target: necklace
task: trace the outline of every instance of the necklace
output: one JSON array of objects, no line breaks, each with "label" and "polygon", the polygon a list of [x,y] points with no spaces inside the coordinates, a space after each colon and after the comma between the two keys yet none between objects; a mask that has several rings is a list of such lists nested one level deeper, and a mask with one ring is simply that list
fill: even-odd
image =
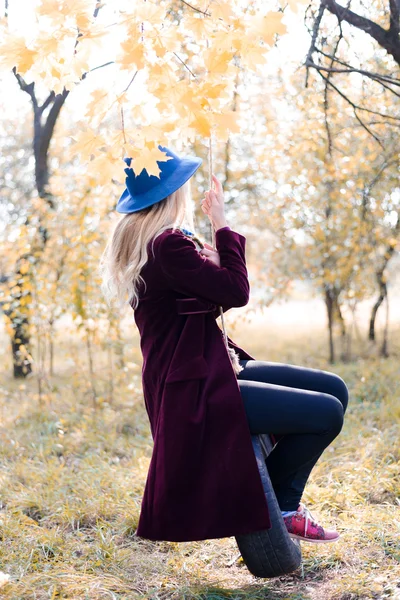
[{"label": "necklace", "polygon": [[179,227],[179,230],[196,243],[197,243],[200,248],[200,249],[204,248],[204,244],[198,236],[193,232],[185,228],[181,227]]}]

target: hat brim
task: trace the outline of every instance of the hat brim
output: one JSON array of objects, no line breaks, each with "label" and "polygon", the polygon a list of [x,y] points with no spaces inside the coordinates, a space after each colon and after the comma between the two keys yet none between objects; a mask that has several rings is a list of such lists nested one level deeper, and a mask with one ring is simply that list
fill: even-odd
[{"label": "hat brim", "polygon": [[149,191],[134,198],[132,198],[128,190],[126,188],[117,202],[116,211],[123,214],[137,212],[159,202],[178,189],[194,174],[203,162],[201,158],[197,157],[181,159],[180,165],[169,177],[162,181],[160,179],[160,185]]}]

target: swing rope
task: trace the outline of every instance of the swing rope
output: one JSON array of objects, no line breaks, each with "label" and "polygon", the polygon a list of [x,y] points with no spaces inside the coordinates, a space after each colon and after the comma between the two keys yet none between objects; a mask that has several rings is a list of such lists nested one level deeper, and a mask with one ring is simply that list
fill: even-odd
[{"label": "swing rope", "polygon": [[[209,182],[209,188],[212,189],[213,179],[212,181],[213,167],[212,142],[212,134],[210,131],[209,144],[208,154]],[[223,310],[222,306],[218,306],[221,318],[221,322],[224,340],[226,346],[229,353],[228,342],[223,313]],[[215,234],[215,228],[210,220],[211,226],[211,243],[212,247],[216,250]]]},{"label": "swing rope", "polygon": [[[219,312],[221,319],[223,337],[227,352],[229,356],[232,363],[233,368],[236,375],[243,369],[239,362],[239,357],[235,350],[229,347],[227,334],[225,324],[223,310],[222,306],[218,306]],[[209,143],[208,156],[209,178],[209,188],[212,189],[213,179],[212,181],[213,167],[212,140],[212,134],[210,131]],[[216,250],[215,233],[215,229],[211,221],[211,244],[213,249]]]}]

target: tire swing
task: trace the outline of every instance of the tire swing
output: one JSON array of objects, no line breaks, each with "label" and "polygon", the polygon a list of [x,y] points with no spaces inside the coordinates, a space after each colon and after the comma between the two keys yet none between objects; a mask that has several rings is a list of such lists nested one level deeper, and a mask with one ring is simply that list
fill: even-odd
[{"label": "tire swing", "polygon": [[291,538],[288,533],[271,482],[266,465],[265,460],[273,448],[273,444],[270,435],[264,434],[251,436],[254,451],[268,505],[272,528],[235,536],[239,550],[248,569],[254,576],[265,578],[273,578],[293,572],[300,566],[302,558],[300,542]]},{"label": "tire swing", "polygon": [[[251,573],[259,578],[273,578],[293,572],[300,566],[302,558],[300,542],[291,538],[284,523],[280,508],[274,492],[265,461],[275,445],[269,434],[251,435],[252,443],[266,498],[270,516],[271,528],[250,533],[235,536],[238,547],[244,562]],[[209,186],[212,190],[212,139],[210,135],[208,160],[209,172]],[[229,354],[230,354],[224,320],[222,307],[219,307],[224,340]],[[212,247],[215,248],[215,228],[211,226]]]}]

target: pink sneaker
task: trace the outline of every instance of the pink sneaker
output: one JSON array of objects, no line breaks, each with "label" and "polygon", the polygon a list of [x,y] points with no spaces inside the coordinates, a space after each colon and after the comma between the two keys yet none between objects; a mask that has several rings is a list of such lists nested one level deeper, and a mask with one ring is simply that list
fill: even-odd
[{"label": "pink sneaker", "polygon": [[283,518],[290,537],[304,541],[316,543],[334,542],[340,537],[339,533],[333,530],[329,530],[325,529],[315,521],[309,510],[301,503],[300,503],[296,512]]}]

